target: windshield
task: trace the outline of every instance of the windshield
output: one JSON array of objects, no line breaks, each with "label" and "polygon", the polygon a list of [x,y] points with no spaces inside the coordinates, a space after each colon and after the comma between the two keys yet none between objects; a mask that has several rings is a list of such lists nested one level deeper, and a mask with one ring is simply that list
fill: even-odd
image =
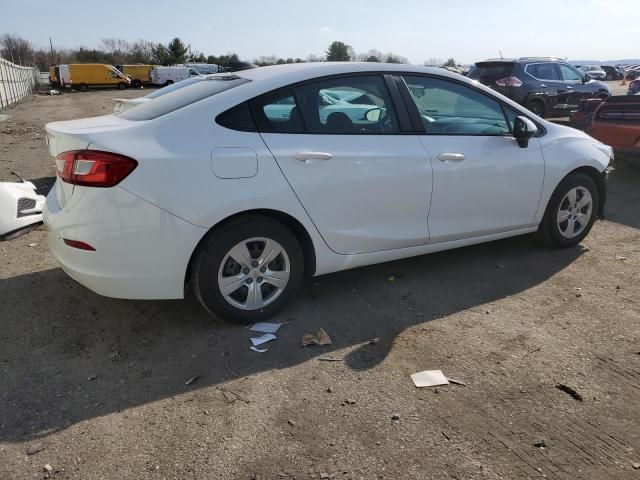
[{"label": "windshield", "polygon": [[209,97],[249,82],[251,81],[235,76],[225,76],[216,76],[208,77],[199,81],[167,93],[160,96],[152,101],[146,102],[123,112],[117,115],[123,118],[135,121],[150,120],[174,111]]}]

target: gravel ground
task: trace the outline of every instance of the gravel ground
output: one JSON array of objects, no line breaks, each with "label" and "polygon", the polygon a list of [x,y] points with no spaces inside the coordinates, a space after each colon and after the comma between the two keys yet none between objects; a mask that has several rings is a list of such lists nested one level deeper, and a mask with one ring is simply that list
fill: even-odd
[{"label": "gravel ground", "polygon": [[[182,301],[124,301],[99,297],[66,277],[46,250],[43,228],[0,244],[0,479],[276,479],[280,478],[401,479],[638,479],[640,474],[640,330],[640,158],[617,159],[609,182],[608,219],[598,223],[582,245],[565,251],[548,250],[523,237],[314,278],[298,299],[275,320],[286,322],[264,355],[249,351],[249,330],[210,320],[192,296]],[[45,122],[109,113],[113,97],[141,95],[141,91],[105,91],[33,98],[6,112],[12,117],[0,125],[0,180],[11,180],[10,170],[49,185],[55,169],[43,141]],[[408,375],[424,369],[438,369],[467,384],[416,390]],[[301,336],[323,327],[334,341],[329,347],[300,347]],[[572,388],[577,397],[558,388],[558,384]]]}]

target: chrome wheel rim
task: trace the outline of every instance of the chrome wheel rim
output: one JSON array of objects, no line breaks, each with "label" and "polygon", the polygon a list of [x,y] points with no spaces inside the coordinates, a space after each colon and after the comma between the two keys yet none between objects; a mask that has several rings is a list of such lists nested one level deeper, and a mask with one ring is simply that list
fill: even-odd
[{"label": "chrome wheel rim", "polygon": [[238,243],[224,256],[219,269],[218,278],[218,288],[226,302],[239,309],[246,310],[259,310],[274,302],[286,288],[290,275],[290,261],[285,249],[275,240],[263,237],[254,237]]},{"label": "chrome wheel rim", "polygon": [[591,219],[593,208],[593,200],[590,191],[583,187],[576,187],[567,192],[560,204],[557,216],[557,224],[561,235],[566,238],[571,239],[580,235],[587,227]]}]

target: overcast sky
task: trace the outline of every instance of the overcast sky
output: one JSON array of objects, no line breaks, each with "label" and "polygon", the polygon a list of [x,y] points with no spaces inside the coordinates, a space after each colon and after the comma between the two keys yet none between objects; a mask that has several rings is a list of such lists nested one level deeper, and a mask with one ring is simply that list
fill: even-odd
[{"label": "overcast sky", "polygon": [[352,45],[357,53],[374,48],[384,52],[391,51],[409,58],[412,63],[422,63],[430,58],[454,58],[463,64],[499,55],[499,49],[506,56],[546,55],[572,59],[614,59],[640,57],[640,0],[421,0],[279,0],[182,0],[127,1],[61,0],[0,0],[0,33],[17,33],[39,46],[47,46],[51,35],[55,47],[97,47],[101,38],[118,37],[133,41],[139,39],[166,43],[177,35],[194,49],[209,54],[236,52],[247,61],[261,55],[305,58],[309,53],[322,54],[331,41],[340,40]]}]

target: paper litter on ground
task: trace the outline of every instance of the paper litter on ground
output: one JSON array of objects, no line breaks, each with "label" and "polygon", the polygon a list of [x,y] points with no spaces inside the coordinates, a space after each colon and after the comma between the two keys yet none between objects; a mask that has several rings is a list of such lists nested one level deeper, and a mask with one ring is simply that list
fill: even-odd
[{"label": "paper litter on ground", "polygon": [[258,346],[265,343],[276,339],[277,337],[272,334],[268,333],[258,337],[251,337],[250,339],[253,345],[254,346]]},{"label": "paper litter on ground", "polygon": [[251,326],[250,329],[252,331],[264,333],[268,333],[272,334],[276,333],[278,329],[282,326],[282,323],[259,322]]},{"label": "paper litter on ground", "polygon": [[253,351],[260,353],[264,353],[268,351],[268,349],[264,348],[265,349],[260,349],[254,346],[250,346],[250,349]]},{"label": "paper litter on ground", "polygon": [[416,387],[427,387],[445,385],[449,384],[448,380],[441,370],[429,370],[412,374],[410,376],[414,383]]}]

